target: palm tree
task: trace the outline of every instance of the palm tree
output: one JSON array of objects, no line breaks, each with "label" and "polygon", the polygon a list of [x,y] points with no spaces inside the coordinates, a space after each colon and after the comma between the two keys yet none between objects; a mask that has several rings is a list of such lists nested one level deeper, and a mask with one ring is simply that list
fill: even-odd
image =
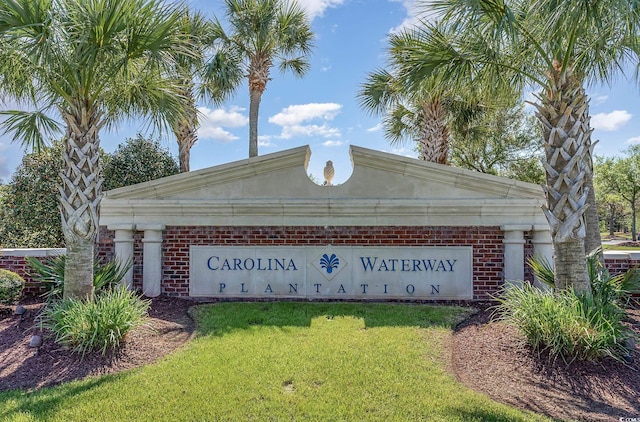
[{"label": "palm tree", "polygon": [[181,31],[192,40],[194,47],[193,54],[177,55],[175,73],[182,87],[181,94],[185,103],[185,112],[183,117],[176,121],[168,122],[177,140],[180,172],[188,172],[190,168],[190,151],[197,141],[198,115],[194,93],[196,72],[203,68],[204,56],[203,45],[198,41],[202,40],[203,32],[206,27],[205,19],[198,13],[192,15],[186,14],[181,21]]},{"label": "palm tree", "polygon": [[418,95],[411,96],[402,90],[402,85],[387,70],[377,70],[368,75],[358,94],[361,106],[374,114],[384,114],[383,127],[385,131],[385,137],[389,139],[392,145],[408,140],[417,142],[420,159],[441,164],[448,164],[450,130],[447,121],[448,113],[441,95],[422,92]]},{"label": "palm tree", "polygon": [[[381,69],[371,72],[357,94],[362,107],[373,114],[383,115],[383,127],[387,138],[394,144],[408,140],[417,142],[420,159],[441,164],[449,164],[451,133],[452,124],[460,126],[492,107],[503,108],[510,100],[510,87],[494,84],[490,93],[491,97],[487,95],[488,91],[479,86],[473,89],[454,83],[435,71],[417,83],[406,83],[407,74],[404,64],[406,49],[419,49],[422,44],[429,41],[423,39],[425,33],[417,29],[407,29],[390,36],[388,64],[389,70]],[[468,74],[468,78],[475,78],[471,69]],[[497,97],[496,92],[503,93]]]},{"label": "palm tree", "polygon": [[227,16],[232,32],[226,33],[219,21],[215,20],[213,32],[214,36],[227,53],[216,62],[220,65],[226,67],[227,71],[232,71],[235,67],[222,59],[238,60],[239,68],[248,79],[250,100],[249,125],[249,157],[258,156],[258,119],[260,102],[270,77],[271,69],[276,61],[281,72],[289,70],[296,76],[303,76],[309,68],[308,56],[312,48],[313,35],[306,14],[295,1],[277,0],[225,0]]},{"label": "palm tree", "polygon": [[27,145],[35,146],[45,141],[40,129],[53,129],[56,125],[55,117],[61,118],[64,126],[64,169],[61,174],[60,201],[63,233],[67,250],[64,297],[90,298],[93,294],[93,271],[94,245],[97,237],[102,180],[99,158],[99,133],[101,128],[133,115],[148,116],[154,124],[179,119],[183,114],[183,101],[180,95],[180,85],[170,75],[176,50],[188,55],[189,45],[178,30],[181,10],[154,0],[94,0],[87,2],[68,0],[1,0],[0,5],[0,88],[3,94],[29,106],[36,111],[13,111],[5,126]]},{"label": "palm tree", "polygon": [[[506,0],[486,1],[464,0],[437,0],[429,3],[440,15],[445,32],[430,38],[431,43],[402,50],[405,76],[415,84],[435,71],[452,79],[465,79],[464,70],[472,68],[487,81],[504,80],[521,89],[529,86],[541,89],[534,103],[543,130],[545,157],[547,207],[543,208],[549,222],[554,246],[555,275],[559,288],[571,286],[578,291],[590,291],[586,268],[585,239],[587,231],[591,237],[586,242],[587,251],[600,244],[592,182],[592,144],[588,102],[585,87],[592,83],[607,82],[628,62],[637,63],[637,46],[635,42],[639,13],[636,2],[617,0],[586,1],[574,0]],[[435,31],[434,25],[423,23],[423,30],[428,34]],[[595,224],[591,217],[585,222],[585,213],[594,212]]]},{"label": "palm tree", "polygon": [[234,66],[231,70],[219,64],[228,57],[228,53],[221,48],[208,60],[205,57],[209,46],[215,43],[211,36],[211,22],[205,20],[201,13],[186,13],[181,20],[181,31],[191,42],[192,50],[184,54],[177,50],[175,65],[175,76],[182,86],[181,92],[185,107],[185,113],[180,119],[168,122],[176,138],[178,146],[178,157],[181,172],[188,172],[190,168],[190,151],[197,141],[198,113],[196,99],[205,99],[217,105],[225,101],[234,90],[242,78],[241,72],[235,60],[225,60],[226,66]]}]

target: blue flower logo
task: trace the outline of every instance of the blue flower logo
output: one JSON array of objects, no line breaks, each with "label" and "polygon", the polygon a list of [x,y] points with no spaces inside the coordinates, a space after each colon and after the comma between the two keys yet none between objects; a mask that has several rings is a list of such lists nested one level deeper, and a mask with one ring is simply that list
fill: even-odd
[{"label": "blue flower logo", "polygon": [[340,263],[339,258],[335,255],[337,254],[331,254],[330,258],[327,254],[323,254],[322,258],[320,260],[320,267],[325,268],[328,274],[331,274],[333,270],[334,269],[338,267]]}]

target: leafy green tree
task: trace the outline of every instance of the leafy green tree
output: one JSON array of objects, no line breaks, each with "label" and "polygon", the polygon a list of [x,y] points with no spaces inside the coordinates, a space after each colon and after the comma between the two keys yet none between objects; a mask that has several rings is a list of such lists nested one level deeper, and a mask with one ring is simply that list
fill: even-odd
[{"label": "leafy green tree", "polygon": [[11,111],[3,126],[27,146],[41,146],[47,132],[58,127],[56,117],[61,118],[65,129],[60,204],[67,259],[64,294],[66,298],[93,297],[93,273],[94,245],[97,237],[102,184],[99,155],[99,134],[102,127],[132,116],[150,117],[154,123],[178,120],[185,112],[179,85],[171,73],[177,51],[189,52],[190,45],[179,29],[179,21],[184,12],[183,6],[168,5],[156,0],[96,0],[85,2],[66,0],[14,0],[0,2],[0,89],[5,97],[30,107],[30,111]]},{"label": "leafy green tree", "polygon": [[8,183],[4,187],[0,202],[0,246],[7,248],[25,248],[64,247],[64,241],[61,228],[58,193],[59,175],[62,165],[62,158],[63,142],[57,141],[50,147],[41,148],[40,152],[35,152],[25,155]]},{"label": "leafy green tree", "polygon": [[525,115],[523,104],[511,108],[491,109],[485,110],[468,119],[461,125],[453,125],[452,129],[453,135],[451,151],[453,165],[485,173],[503,176],[538,184],[542,184],[544,180],[544,171],[540,163],[542,156],[539,144],[541,133],[532,116]]},{"label": "leafy green tree", "polygon": [[640,145],[634,145],[624,151],[628,155],[624,157],[604,158],[600,157],[596,160],[595,175],[597,184],[602,187],[605,192],[615,195],[622,199],[631,210],[631,228],[632,240],[637,240],[637,230],[636,226],[638,202],[640,199]]},{"label": "leafy green tree", "polygon": [[135,138],[130,138],[123,144],[119,144],[114,152],[106,155],[103,172],[104,178],[103,189],[108,190],[169,176],[180,172],[178,165],[169,151],[161,146],[159,141],[147,139],[139,135]]},{"label": "leafy green tree", "polygon": [[[558,288],[572,287],[581,293],[590,291],[587,270],[585,247],[589,252],[601,244],[592,178],[592,149],[589,104],[585,87],[592,83],[608,82],[629,63],[638,63],[637,33],[640,15],[636,2],[617,0],[584,1],[578,0],[504,0],[488,1],[466,0],[435,0],[429,3],[441,19],[438,25],[422,22],[421,28],[427,41],[417,48],[400,48],[398,52],[403,58],[403,76],[407,82],[415,86],[435,72],[447,75],[448,83],[455,81],[468,86],[483,85],[503,80],[520,89],[530,86],[540,90],[534,103],[543,131],[543,144],[545,159],[547,206],[543,209],[550,225],[554,248],[554,269]],[[469,77],[469,69],[473,69],[476,80]]]},{"label": "leafy green tree", "polygon": [[622,198],[618,195],[604,191],[597,182],[597,163],[594,172],[595,170],[595,181],[597,188],[597,202],[599,206],[599,214],[604,228],[608,230],[610,237],[614,237],[616,231],[620,231],[626,228],[626,217],[628,217],[628,210]]},{"label": "leafy green tree", "polygon": [[[24,156],[8,184],[0,187],[0,247],[25,248],[65,247],[60,218],[58,186],[63,165],[62,154],[64,147],[63,141],[57,141],[50,146]],[[169,151],[161,146],[158,141],[149,140],[139,137],[128,139],[109,155],[100,150],[104,179],[103,187],[108,190],[175,174],[179,172],[178,164]]]},{"label": "leafy green tree", "polygon": [[238,74],[248,77],[250,102],[249,121],[249,157],[258,156],[258,119],[260,102],[270,77],[271,69],[276,63],[281,72],[290,71],[296,76],[302,77],[309,68],[308,56],[312,51],[313,33],[306,14],[295,1],[275,0],[225,0],[226,12],[231,32],[227,33],[216,18],[212,32],[217,45],[225,54],[217,56],[211,64],[217,74],[226,74],[228,79],[236,80]]}]

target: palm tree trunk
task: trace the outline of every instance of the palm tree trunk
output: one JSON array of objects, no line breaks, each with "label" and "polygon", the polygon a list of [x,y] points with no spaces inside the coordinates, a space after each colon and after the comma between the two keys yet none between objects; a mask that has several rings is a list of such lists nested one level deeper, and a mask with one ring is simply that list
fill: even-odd
[{"label": "palm tree trunk", "polygon": [[584,136],[589,124],[587,98],[582,88],[574,78],[570,69],[562,71],[558,67],[550,71],[549,85],[544,93],[537,96],[541,104],[536,104],[537,111],[536,115],[543,125],[546,175],[547,184],[545,188],[547,204],[543,209],[549,223],[554,247],[554,267],[556,285],[560,287],[572,287],[579,292],[587,292],[591,289],[588,277],[584,242],[586,229],[584,214],[588,206],[587,201],[588,190],[584,185],[588,170],[585,165],[585,155],[591,145],[585,145]]},{"label": "palm tree trunk", "polygon": [[443,103],[437,99],[433,101],[427,102],[423,105],[424,122],[421,139],[419,140],[421,148],[420,155],[421,160],[443,164],[448,164],[449,146],[449,141],[450,135],[449,128],[446,122],[446,110]]},{"label": "palm tree trunk", "polygon": [[190,172],[190,149],[195,143],[197,139],[194,132],[188,130],[184,127],[185,130],[183,135],[177,136],[179,151],[179,157],[180,173]]},{"label": "palm tree trunk", "polygon": [[254,157],[258,156],[258,122],[259,110],[261,99],[262,93],[257,90],[251,90],[250,93],[250,101],[249,124],[249,157]]},{"label": "palm tree trunk", "polygon": [[259,109],[262,95],[266,88],[267,82],[270,80],[269,75],[272,64],[272,60],[269,56],[262,54],[257,54],[251,60],[249,68],[249,85],[250,101],[249,124],[249,157],[254,157],[258,155],[258,125]]},{"label": "palm tree trunk", "polygon": [[585,213],[586,230],[585,245],[585,250],[587,253],[591,253],[597,250],[600,250],[599,256],[601,260],[603,259],[602,248],[602,241],[600,231],[599,216],[598,214],[594,188],[593,183],[593,175],[591,171],[585,179],[585,188],[589,189],[588,192],[587,201],[588,207]]},{"label": "palm tree trunk", "polygon": [[190,172],[190,151],[197,141],[197,128],[198,124],[196,104],[192,92],[193,84],[188,83],[188,88],[183,90],[182,94],[188,104],[185,108],[185,117],[181,120],[172,128],[177,140],[179,152],[179,156],[180,172]]},{"label": "palm tree trunk", "polygon": [[595,191],[593,181],[593,157],[592,155],[595,144],[591,140],[591,134],[593,130],[590,126],[590,117],[588,101],[587,102],[587,107],[585,111],[585,116],[583,122],[587,124],[583,127],[584,135],[585,153],[584,158],[585,160],[584,165],[586,170],[584,186],[587,191],[587,201],[588,207],[585,213],[586,232],[585,241],[585,250],[588,254],[596,251],[600,251],[598,255],[600,260],[604,265],[604,257],[602,253],[602,241],[600,233],[600,229],[599,218],[595,195]]},{"label": "palm tree trunk", "polygon": [[92,298],[94,290],[93,283],[93,273],[94,245],[97,239],[99,218],[99,206],[102,194],[101,190],[102,184],[99,157],[99,142],[98,131],[102,125],[100,113],[86,105],[77,105],[68,110],[60,110],[67,125],[63,158],[66,166],[61,173],[62,185],[59,189],[61,196],[61,212],[62,226],[67,252],[64,279],[64,298]]},{"label": "palm tree trunk", "polygon": [[583,241],[576,238],[572,238],[567,241],[561,242],[554,242],[554,265],[555,285],[557,290],[564,290],[572,287],[577,292],[586,292],[590,291],[590,285],[585,260],[585,254]]}]

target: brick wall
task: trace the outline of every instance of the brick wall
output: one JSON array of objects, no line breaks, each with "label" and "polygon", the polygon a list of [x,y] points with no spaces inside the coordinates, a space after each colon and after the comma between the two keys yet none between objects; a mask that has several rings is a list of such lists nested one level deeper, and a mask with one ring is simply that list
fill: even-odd
[{"label": "brick wall", "polygon": [[42,261],[60,253],[60,249],[24,249],[22,250],[0,250],[0,268],[12,271],[20,275],[24,279],[26,284],[23,293],[25,295],[35,295],[42,294],[45,290],[44,286],[40,283],[34,282],[29,274],[31,270],[27,262],[27,256],[33,257]]},{"label": "brick wall", "polygon": [[502,283],[503,257],[504,252],[502,230],[498,227],[295,227],[184,227],[168,226],[164,232],[163,255],[163,272],[162,293],[172,296],[188,296],[189,280],[189,245],[198,245],[221,246],[225,245],[246,246],[314,246],[330,244],[339,246],[473,246],[473,289],[474,299],[489,299],[489,294],[496,291]]},{"label": "brick wall", "polygon": [[[499,227],[214,227],[183,227],[169,226],[164,231],[162,293],[171,296],[188,296],[189,280],[189,245],[290,246],[320,245],[353,246],[473,246],[473,284],[474,300],[488,299],[490,294],[495,293],[502,284],[503,258],[504,254],[503,233]],[[30,279],[24,253],[16,254],[6,251],[0,255],[0,267],[16,272],[27,280],[26,294],[42,293],[42,287]],[[605,253],[606,266],[614,274],[626,271],[634,266],[640,266],[640,253]],[[134,232],[134,288],[142,290],[142,232]],[[100,259],[109,260],[114,257],[114,232],[101,227],[97,252]],[[525,257],[532,255],[533,249],[529,234],[525,234]],[[52,254],[44,250],[41,254],[32,251],[27,254],[43,259]],[[525,265],[525,279],[531,281],[533,276]]]},{"label": "brick wall", "polygon": [[619,274],[625,272],[630,269],[634,267],[640,267],[640,253],[632,252],[605,252],[605,264],[611,274]]}]

